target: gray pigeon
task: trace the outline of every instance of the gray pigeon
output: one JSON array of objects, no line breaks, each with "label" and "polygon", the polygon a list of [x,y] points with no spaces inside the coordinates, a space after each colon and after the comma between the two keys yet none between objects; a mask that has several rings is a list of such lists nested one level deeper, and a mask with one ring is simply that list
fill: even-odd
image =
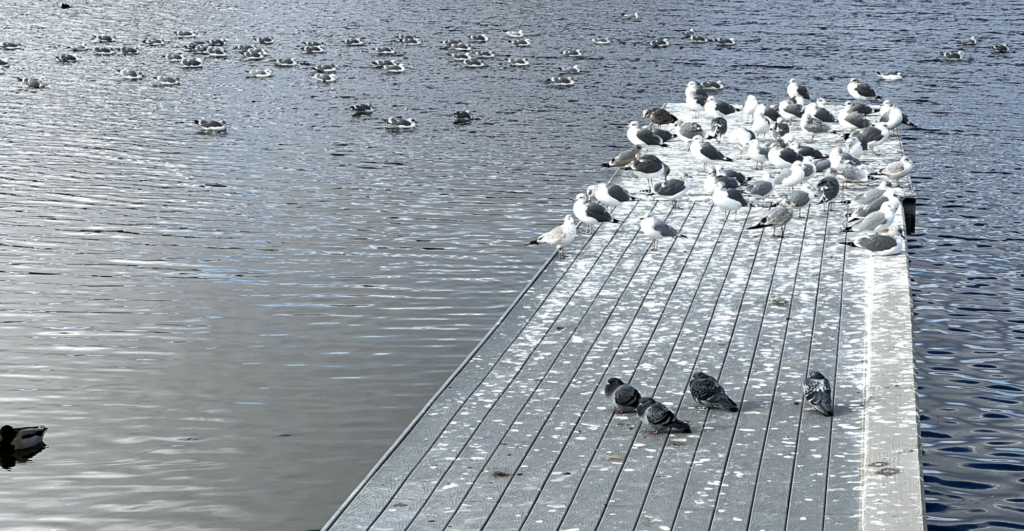
[{"label": "gray pigeon", "polygon": [[635,411],[640,404],[641,396],[639,392],[632,386],[624,383],[620,378],[610,378],[604,389],[605,396],[612,402],[615,407],[615,414],[621,414]]},{"label": "gray pigeon", "polygon": [[702,372],[698,372],[690,382],[689,387],[691,395],[698,404],[709,409],[716,408],[727,409],[732,412],[738,412],[738,406],[727,396],[725,391],[714,378]]},{"label": "gray pigeon", "polygon": [[691,433],[689,423],[676,418],[675,414],[664,405],[656,401],[650,397],[645,397],[641,399],[636,412],[642,423],[649,426],[652,434],[657,434],[664,430],[665,432],[675,429],[683,433]]},{"label": "gray pigeon", "polygon": [[804,397],[816,410],[827,416],[833,416],[832,392],[829,380],[818,371],[812,371],[809,376],[805,379],[804,386]]}]

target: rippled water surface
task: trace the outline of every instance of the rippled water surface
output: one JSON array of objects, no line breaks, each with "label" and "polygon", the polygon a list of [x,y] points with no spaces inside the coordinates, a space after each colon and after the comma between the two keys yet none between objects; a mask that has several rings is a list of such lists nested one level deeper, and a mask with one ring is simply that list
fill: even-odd
[{"label": "rippled water surface", "polygon": [[[729,86],[718,98],[740,104],[749,91],[770,102],[783,98],[787,78],[797,77],[834,103],[844,101],[847,78],[862,76],[924,128],[904,134],[908,151],[918,164],[918,234],[912,240],[917,342],[930,521],[934,530],[1018,526],[1024,519],[1024,431],[1021,427],[1024,361],[1024,289],[1020,187],[1023,148],[1021,3],[847,2],[835,6],[807,1],[627,4],[578,2],[433,4],[404,2],[81,1],[62,11],[55,2],[7,0],[0,4],[0,41],[20,42],[24,49],[0,53],[12,65],[0,84],[0,421],[16,425],[47,424],[48,450],[0,474],[0,529],[309,529],[321,526],[547,258],[550,251],[522,244],[558,223],[579,190],[609,175],[598,164],[627,146],[623,127],[645,107],[681,99],[688,79],[721,79]],[[171,31],[195,28],[202,38],[226,37],[230,46],[272,34],[271,57],[339,64],[339,83],[317,84],[308,67],[278,68],[273,79],[245,79],[244,70],[270,65],[209,58],[200,70],[184,71],[161,57],[181,45]],[[151,35],[172,41],[132,57],[83,54],[78,65],[58,65],[53,57],[101,32],[133,45]],[[400,48],[407,72],[390,76],[370,67],[371,50],[340,45],[349,36],[387,45],[399,32],[421,36],[426,45]],[[438,42],[489,33],[490,67],[471,71],[448,59]],[[975,34],[984,40],[962,63],[942,63],[936,52],[955,49],[951,38]],[[182,76],[179,88],[120,80],[117,68]],[[741,41],[733,50],[683,43],[680,31],[688,28]],[[583,70],[570,90],[547,86],[543,80],[576,62]],[[230,120],[227,135],[198,135],[192,120],[202,117]],[[378,118],[401,114],[420,121],[414,132],[389,133]],[[535,40],[532,48],[514,49],[500,32],[519,27]],[[352,118],[347,108],[362,101],[378,108],[374,119]],[[304,57],[298,43],[324,40],[328,54]],[[48,89],[28,91],[14,77],[44,76]],[[875,82],[875,70],[903,70],[905,82]],[[465,108],[480,119],[468,126],[454,126],[451,114]],[[531,67],[513,70],[503,60],[509,55],[530,57]],[[986,45],[1009,41],[1015,53],[995,57]],[[669,49],[651,51],[644,43],[659,36],[673,39]],[[618,13],[640,10],[642,23],[623,23]],[[567,48],[583,48],[581,60],[560,57]],[[619,39],[613,46],[592,45],[598,35]]]}]

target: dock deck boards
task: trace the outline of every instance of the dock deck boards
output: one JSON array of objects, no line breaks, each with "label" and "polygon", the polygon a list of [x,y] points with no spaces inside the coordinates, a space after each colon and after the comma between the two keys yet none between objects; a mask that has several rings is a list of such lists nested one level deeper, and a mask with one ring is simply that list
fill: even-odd
[{"label": "dock deck boards", "polygon": [[[835,204],[830,212],[813,205],[786,227],[783,239],[766,230],[743,230],[763,215],[765,208],[742,209],[725,217],[703,190],[703,173],[684,147],[650,149],[673,168],[673,174],[691,173],[691,193],[677,202],[638,201],[625,204],[612,213],[624,223],[603,225],[592,235],[581,234],[566,251],[567,260],[550,262],[324,529],[422,530],[759,529],[828,530],[865,528],[861,509],[868,506],[878,527],[923,529],[922,513],[903,521],[885,513],[886,496],[899,496],[899,511],[920,511],[920,468],[917,456],[909,302],[906,256],[875,257],[842,244],[847,205]],[[693,434],[653,435],[638,429],[634,415],[615,415],[603,395],[604,382],[615,375],[672,408],[693,427]],[[697,370],[715,376],[740,407],[740,413],[698,409],[687,392],[688,381]],[[819,370],[833,382],[836,417],[828,418],[802,406],[802,381],[810,370]],[[661,241],[657,252],[639,229],[639,218],[648,211],[681,228],[687,238]],[[884,359],[895,380],[868,375],[872,353],[903,349],[910,357]],[[869,334],[870,319],[906,320],[895,338]],[[615,179],[633,192],[647,185],[621,172]],[[878,148],[883,161],[898,159],[898,147],[893,142]],[[865,385],[877,379],[889,392],[866,393]],[[907,483],[915,474],[918,492],[900,493]],[[736,168],[760,178],[746,160]],[[871,282],[897,291],[870,291]],[[877,436],[896,425],[900,435]],[[831,149],[819,134],[819,150]],[[877,492],[861,494],[872,482]],[[689,112],[669,105],[680,117]],[[901,400],[891,412],[884,405]]]}]

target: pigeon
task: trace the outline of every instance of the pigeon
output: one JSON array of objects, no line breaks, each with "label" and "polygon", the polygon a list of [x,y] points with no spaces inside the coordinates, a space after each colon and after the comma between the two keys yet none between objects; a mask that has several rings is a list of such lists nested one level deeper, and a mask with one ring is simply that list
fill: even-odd
[{"label": "pigeon", "polygon": [[657,245],[659,240],[663,238],[669,238],[686,237],[677,230],[671,227],[663,220],[654,216],[650,213],[645,213],[641,219],[641,231],[653,240],[653,251],[657,251]]},{"label": "pigeon", "polygon": [[725,391],[714,378],[702,372],[698,372],[690,382],[689,387],[691,395],[699,405],[710,409],[715,408],[727,409],[732,412],[738,412],[738,406],[727,396]]},{"label": "pigeon", "polygon": [[43,436],[47,429],[45,426],[14,428],[9,425],[4,425],[0,430],[0,454],[13,452],[28,449],[43,444]]},{"label": "pigeon", "polygon": [[618,378],[610,378],[604,389],[605,397],[612,402],[616,409],[614,414],[622,414],[635,411],[639,405],[641,400],[641,395],[635,388]]},{"label": "pigeon", "polygon": [[566,215],[563,224],[548,232],[529,242],[528,245],[534,245],[542,243],[550,244],[557,249],[560,260],[564,260],[565,256],[563,252],[563,248],[571,243],[576,238],[576,231],[575,220],[572,215]]},{"label": "pigeon", "polygon": [[833,409],[831,392],[832,392],[829,380],[818,371],[812,371],[809,376],[805,379],[804,386],[804,397],[816,410],[827,416],[833,416]]},{"label": "pigeon", "polygon": [[650,397],[644,397],[640,402],[636,412],[642,423],[648,425],[651,429],[651,434],[657,434],[664,430],[665,432],[675,429],[683,433],[691,433],[689,423],[676,418],[675,414],[664,405],[656,401]]}]

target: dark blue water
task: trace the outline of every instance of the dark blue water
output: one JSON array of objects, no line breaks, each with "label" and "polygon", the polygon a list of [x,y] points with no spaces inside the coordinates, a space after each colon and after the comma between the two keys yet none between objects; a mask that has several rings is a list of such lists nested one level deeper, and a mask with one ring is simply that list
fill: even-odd
[{"label": "dark blue water", "polygon": [[[1020,426],[1024,335],[1020,179],[1022,154],[1021,3],[848,2],[831,6],[807,1],[626,4],[576,2],[434,5],[404,2],[220,2],[180,0],[135,5],[109,0],[59,4],[9,0],[0,5],[0,40],[21,42],[25,49],[0,53],[12,65],[0,83],[0,421],[17,425],[47,424],[48,450],[5,471],[0,487],[0,529],[309,529],[321,526],[549,255],[523,243],[561,221],[577,191],[609,175],[598,164],[626,147],[624,126],[645,107],[682,99],[687,80],[721,79],[728,87],[718,99],[740,104],[749,92],[769,102],[783,99],[787,79],[796,77],[833,103],[844,101],[849,77],[866,79],[923,127],[903,137],[918,168],[918,233],[911,242],[929,521],[933,529],[974,529],[1020,525],[1023,433]],[[183,71],[160,56],[181,46],[170,32],[188,28],[238,44],[272,34],[271,57],[338,64],[339,82],[318,85],[308,67],[278,70],[270,80],[245,79],[244,71],[269,65],[208,58],[202,70]],[[172,41],[134,57],[82,55],[77,65],[59,65],[52,57],[98,33],[113,33],[123,45],[152,35]],[[389,45],[397,33],[418,34],[425,45],[400,48],[408,71],[390,76],[370,67],[371,50],[340,45],[349,36]],[[448,58],[438,42],[482,32],[491,36],[489,68],[470,71]],[[119,80],[116,68],[182,76],[180,88]],[[690,28],[741,42],[731,50],[682,42],[680,31]],[[982,37],[961,64],[938,61],[938,50],[954,50],[953,37]],[[583,71],[571,89],[554,89],[543,80],[575,62]],[[378,119],[393,115],[415,117],[421,125],[409,133],[390,133]],[[192,119],[228,118],[228,135],[197,135]],[[523,29],[535,45],[516,50],[501,38],[504,29]],[[328,43],[328,54],[305,57],[296,46],[311,39]],[[374,119],[352,118],[347,107],[362,101],[377,107]],[[908,79],[890,84],[873,80],[875,70],[903,70]],[[49,88],[27,91],[14,77],[43,76]],[[451,114],[465,108],[480,118],[470,126],[454,126]],[[503,61],[509,55],[530,57],[531,67],[516,70]],[[644,43],[660,36],[673,40],[669,49],[651,51]],[[1006,40],[1015,51],[996,57],[986,47]],[[622,23],[619,13],[640,10],[642,22]],[[583,48],[585,58],[569,60],[560,51]],[[590,43],[599,35],[619,40],[608,47]]]}]

